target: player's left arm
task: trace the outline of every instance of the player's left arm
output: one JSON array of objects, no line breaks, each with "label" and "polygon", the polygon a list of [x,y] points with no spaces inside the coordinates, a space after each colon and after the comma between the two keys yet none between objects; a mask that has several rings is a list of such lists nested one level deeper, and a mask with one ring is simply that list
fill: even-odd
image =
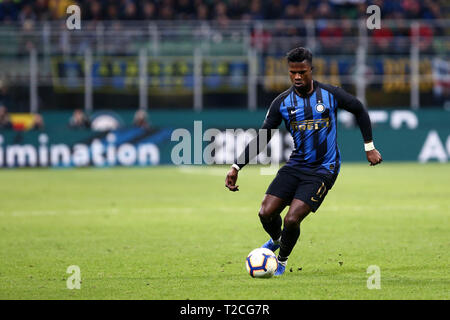
[{"label": "player's left arm", "polygon": [[355,117],[358,125],[362,134],[364,141],[364,147],[366,154],[367,159],[372,167],[382,162],[382,157],[379,151],[375,148],[373,140],[372,129],[370,118],[368,112],[361,102],[357,98],[346,92],[342,88],[337,88],[335,95],[338,104],[338,108],[341,108],[352,113]]}]

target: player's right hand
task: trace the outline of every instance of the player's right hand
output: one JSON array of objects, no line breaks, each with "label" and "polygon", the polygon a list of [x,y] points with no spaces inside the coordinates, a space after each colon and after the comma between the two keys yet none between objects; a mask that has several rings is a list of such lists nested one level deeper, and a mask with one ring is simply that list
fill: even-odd
[{"label": "player's right hand", "polygon": [[238,187],[239,187],[236,183],[238,176],[238,170],[232,167],[228,172],[225,181],[225,186],[231,191],[236,192],[234,191],[239,191]]}]

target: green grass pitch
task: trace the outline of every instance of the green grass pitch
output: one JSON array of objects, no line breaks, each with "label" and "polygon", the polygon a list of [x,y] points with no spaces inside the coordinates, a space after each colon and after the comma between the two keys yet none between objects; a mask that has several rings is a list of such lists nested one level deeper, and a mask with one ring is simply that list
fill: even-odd
[{"label": "green grass pitch", "polygon": [[[246,273],[244,261],[247,254],[267,240],[257,215],[264,193],[273,176],[260,174],[260,167],[248,166],[239,175],[240,192],[227,192],[224,181],[228,167],[157,167],[149,168],[0,170],[0,299],[255,299],[450,299],[450,164],[385,163],[376,167],[360,164],[344,163],[339,178],[319,210],[304,220],[300,239],[289,260],[287,271],[281,278],[253,279]],[[67,289],[67,267],[78,265],[81,271],[81,289]],[[380,267],[380,289],[367,289],[367,281],[371,274],[366,271],[371,264]]]}]

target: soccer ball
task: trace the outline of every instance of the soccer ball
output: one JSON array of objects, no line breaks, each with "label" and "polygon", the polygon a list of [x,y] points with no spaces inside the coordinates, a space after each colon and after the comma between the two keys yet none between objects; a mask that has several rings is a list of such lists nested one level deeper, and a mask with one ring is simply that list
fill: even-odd
[{"label": "soccer ball", "polygon": [[246,268],[250,276],[254,278],[268,278],[272,277],[277,269],[278,261],[276,255],[270,250],[266,248],[257,248],[250,252],[246,259]]}]

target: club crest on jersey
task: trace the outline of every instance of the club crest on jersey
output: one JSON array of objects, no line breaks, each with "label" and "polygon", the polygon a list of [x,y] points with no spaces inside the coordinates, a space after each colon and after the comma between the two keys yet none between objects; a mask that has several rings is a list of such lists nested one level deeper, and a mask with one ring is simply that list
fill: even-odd
[{"label": "club crest on jersey", "polygon": [[316,104],[315,108],[317,112],[322,113],[324,112],[326,108],[325,107],[323,104],[319,103],[317,104]]}]

